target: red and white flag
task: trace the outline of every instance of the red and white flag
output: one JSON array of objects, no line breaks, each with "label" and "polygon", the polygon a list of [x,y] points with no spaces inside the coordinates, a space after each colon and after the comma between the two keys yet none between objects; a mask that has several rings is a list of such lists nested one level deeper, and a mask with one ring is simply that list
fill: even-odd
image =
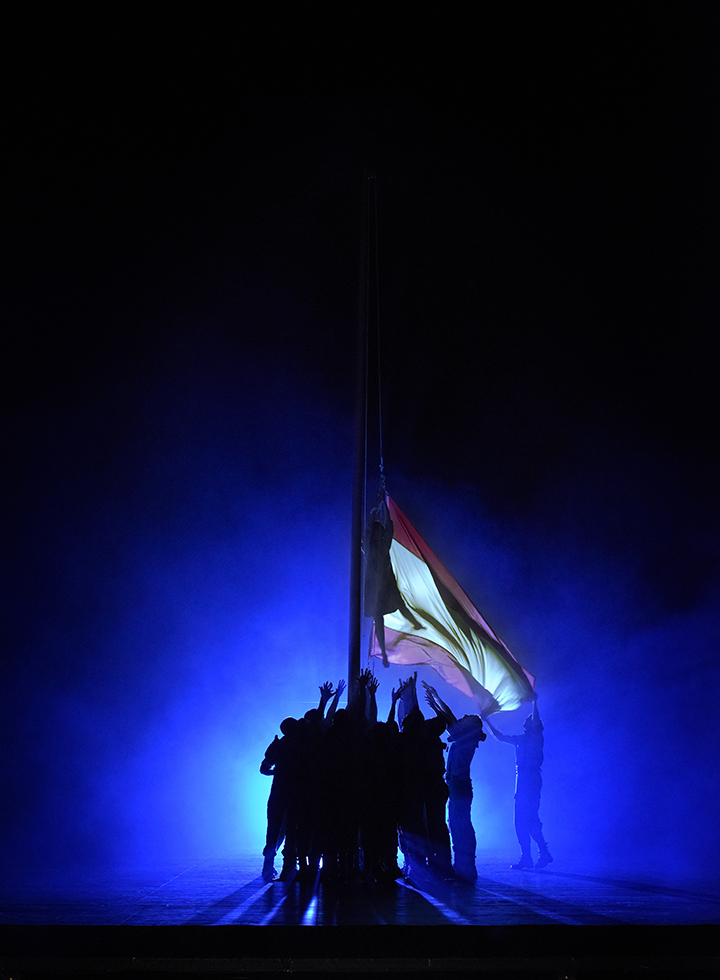
[{"label": "red and white flag", "polygon": [[477,702],[481,714],[514,709],[533,698],[534,678],[518,662],[480,614],[461,587],[390,497],[385,497],[393,532],[389,553],[393,576],[402,599],[395,611],[377,617],[370,640],[370,656],[383,658],[381,620],[384,627],[384,645],[388,663],[407,666],[429,665],[448,683]]}]

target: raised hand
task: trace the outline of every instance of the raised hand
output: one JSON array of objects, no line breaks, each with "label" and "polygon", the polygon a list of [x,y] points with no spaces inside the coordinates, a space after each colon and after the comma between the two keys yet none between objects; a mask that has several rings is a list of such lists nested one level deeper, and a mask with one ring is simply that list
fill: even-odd
[{"label": "raised hand", "polygon": [[436,689],[423,680],[422,684],[425,690],[425,696],[428,703],[431,703],[431,699],[436,700],[438,698]]}]

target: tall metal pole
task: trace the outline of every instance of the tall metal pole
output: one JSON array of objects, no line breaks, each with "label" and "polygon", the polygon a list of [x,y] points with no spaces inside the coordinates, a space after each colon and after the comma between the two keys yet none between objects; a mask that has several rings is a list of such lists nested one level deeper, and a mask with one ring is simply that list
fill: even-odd
[{"label": "tall metal pole", "polygon": [[364,512],[366,453],[367,385],[368,356],[367,349],[369,306],[368,288],[369,276],[368,252],[370,240],[369,230],[370,210],[370,190],[372,178],[368,178],[363,213],[359,278],[355,419],[354,446],[354,465],[351,524],[349,637],[348,658],[348,702],[352,699],[356,689],[361,669],[362,575],[362,540],[364,521]]}]

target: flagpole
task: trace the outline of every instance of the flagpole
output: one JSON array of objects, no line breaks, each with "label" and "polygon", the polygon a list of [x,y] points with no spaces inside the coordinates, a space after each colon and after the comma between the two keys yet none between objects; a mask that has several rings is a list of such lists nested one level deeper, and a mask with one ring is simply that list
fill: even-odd
[{"label": "flagpole", "polygon": [[366,445],[368,388],[367,379],[368,361],[367,348],[369,305],[368,298],[369,267],[368,254],[370,239],[368,226],[370,218],[370,192],[372,177],[368,177],[362,220],[357,333],[354,458],[351,525],[349,634],[348,655],[348,676],[347,695],[349,704],[356,690],[361,668],[362,578],[362,544],[366,471]]}]

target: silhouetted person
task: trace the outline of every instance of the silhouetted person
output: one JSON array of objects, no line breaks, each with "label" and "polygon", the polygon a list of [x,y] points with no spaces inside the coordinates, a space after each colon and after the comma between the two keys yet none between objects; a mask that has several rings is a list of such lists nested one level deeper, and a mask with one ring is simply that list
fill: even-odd
[{"label": "silhouetted person", "polygon": [[267,806],[267,825],[266,842],[263,852],[264,860],[262,874],[265,881],[272,881],[275,877],[274,859],[281,843],[286,840],[284,855],[286,864],[290,861],[291,853],[294,866],[295,835],[293,822],[294,818],[293,803],[295,792],[295,774],[298,742],[297,737],[298,728],[301,723],[293,718],[285,718],[279,727],[283,735],[279,740],[277,735],[267,749],[259,770],[262,774],[274,776]]},{"label": "silhouetted person", "polygon": [[470,769],[475,750],[481,741],[486,739],[481,718],[477,715],[466,715],[458,720],[450,708],[438,695],[434,688],[423,682],[426,692],[426,700],[439,717],[444,718],[447,726],[449,743],[446,774],[449,795],[448,804],[448,819],[454,854],[453,868],[457,877],[465,881],[473,881],[478,877],[475,863],[476,853],[476,837],[471,818],[471,808],[473,796]]},{"label": "silhouetted person", "polygon": [[418,707],[416,691],[417,672],[402,685],[401,706],[402,710],[401,755],[404,780],[400,819],[400,841],[411,874],[413,868],[426,869],[441,878],[453,878],[450,838],[445,817],[448,789],[445,780],[444,745],[440,738],[446,726],[443,717],[437,716],[426,720]]},{"label": "silhouetted person", "polygon": [[[344,682],[340,681],[337,691],[333,692],[331,683],[327,682],[320,687],[319,707],[309,710],[302,719],[286,718],[281,725],[282,738],[275,738],[266,751],[260,770],[264,774],[273,776],[273,783],[268,801],[268,822],[262,875],[267,882],[275,878],[274,858],[284,837],[282,880],[290,879],[298,868],[307,874],[317,870],[322,847],[322,829],[321,771],[323,756],[324,731],[331,723]],[[334,693],[334,697],[325,717],[325,709]]]},{"label": "silhouetted person", "polygon": [[[400,759],[400,733],[395,718],[396,703],[401,693],[392,690],[391,707],[386,722],[375,722],[370,725],[364,761],[365,774],[363,779],[361,840],[363,853],[363,872],[365,880],[379,884],[389,884],[403,876],[397,862],[401,764]],[[375,717],[374,692],[378,682],[367,684],[370,695],[370,718]]]},{"label": "silhouetted person", "polygon": [[521,851],[520,862],[511,866],[514,870],[532,869],[531,838],[538,844],[539,857],[535,867],[539,869],[545,867],[553,860],[543,836],[539,812],[542,781],[541,768],[543,760],[543,725],[540,719],[536,694],[533,711],[525,720],[523,734],[516,736],[502,735],[489,720],[485,719],[493,735],[499,740],[514,745],[516,753],[515,828]]},{"label": "silhouetted person", "polygon": [[[331,682],[327,682],[320,686],[320,700],[317,708],[310,709],[303,717],[300,732],[300,748],[298,760],[297,785],[298,789],[297,856],[299,877],[312,881],[318,873],[327,834],[327,825],[325,805],[326,791],[326,734],[332,724],[340,694],[345,687],[342,680],[334,693]],[[326,718],[325,709],[333,697]]]}]

